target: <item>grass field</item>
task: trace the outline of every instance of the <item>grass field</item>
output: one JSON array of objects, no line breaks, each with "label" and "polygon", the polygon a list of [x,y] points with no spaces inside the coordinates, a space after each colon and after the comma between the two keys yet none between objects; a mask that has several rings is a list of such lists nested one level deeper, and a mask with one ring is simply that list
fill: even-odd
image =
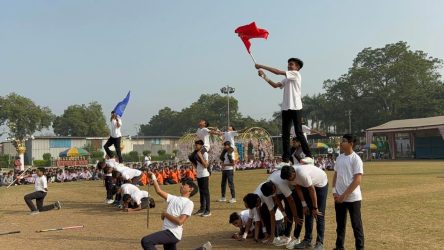
[{"label": "grass field", "polygon": [[[161,229],[160,213],[167,207],[159,198],[151,186],[149,190],[157,202],[156,208],[151,210],[150,229],[146,228],[146,211],[128,214],[124,213],[104,204],[105,192],[101,181],[50,184],[45,204],[59,200],[65,205],[61,211],[55,210],[32,216],[28,215],[29,211],[23,200],[25,194],[33,191],[33,186],[16,186],[9,189],[0,188],[0,233],[10,231],[21,230],[20,234],[0,236],[0,249],[140,249],[140,239],[144,236]],[[406,161],[404,162],[369,162],[364,164],[365,173],[362,186],[363,198],[362,208],[366,245],[366,249],[444,249],[444,161]],[[234,204],[215,202],[220,196],[220,174],[216,173],[210,178],[212,207],[212,216],[207,218],[193,216],[185,223],[183,240],[178,244],[178,249],[192,249],[207,241],[211,241],[214,249],[280,249],[271,245],[265,245],[251,241],[239,242],[230,239],[231,234],[237,230],[227,222],[230,212],[243,210],[242,196],[253,191],[259,183],[267,178],[265,170],[254,171],[239,171],[235,173],[235,180],[238,202]],[[326,217],[325,249],[332,249],[335,241],[335,228],[333,200],[329,195]],[[65,227],[63,226],[85,225],[85,229],[42,233],[34,233],[38,229]],[[346,249],[354,249],[354,238],[348,219]],[[169,192],[178,194],[178,185],[162,187]],[[197,210],[199,194],[193,198]],[[332,172],[327,172],[331,184]]]}]

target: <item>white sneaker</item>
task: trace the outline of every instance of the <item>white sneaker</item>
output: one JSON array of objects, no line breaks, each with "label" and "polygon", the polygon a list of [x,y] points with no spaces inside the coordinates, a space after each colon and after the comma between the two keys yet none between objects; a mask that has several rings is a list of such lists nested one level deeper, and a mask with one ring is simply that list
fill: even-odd
[{"label": "white sneaker", "polygon": [[292,239],[286,246],[287,249],[294,249],[294,247],[295,245],[300,243],[300,239],[298,238],[294,239]]},{"label": "white sneaker", "polygon": [[229,203],[236,203],[237,202],[235,198],[231,198],[233,199],[230,199]]},{"label": "white sneaker", "polygon": [[108,200],[107,199],[106,204],[111,204],[115,201],[111,199],[112,200]]},{"label": "white sneaker", "polygon": [[278,246],[286,246],[289,242],[290,240],[291,242],[291,238],[287,238],[286,236],[282,236],[278,241],[275,242],[277,243],[273,243],[273,245]]},{"label": "white sneaker", "polygon": [[274,245],[278,244],[279,240],[280,242],[280,237],[275,237],[272,243]]},{"label": "white sneaker", "polygon": [[226,198],[224,197],[222,197],[217,201],[222,202],[226,202]]},{"label": "white sneaker", "polygon": [[209,242],[206,242],[206,243],[202,245],[202,248],[205,250],[212,250],[212,247],[211,242],[207,241]]},{"label": "white sneaker", "polygon": [[35,215],[39,214],[39,211],[33,211],[28,214],[30,215]]}]

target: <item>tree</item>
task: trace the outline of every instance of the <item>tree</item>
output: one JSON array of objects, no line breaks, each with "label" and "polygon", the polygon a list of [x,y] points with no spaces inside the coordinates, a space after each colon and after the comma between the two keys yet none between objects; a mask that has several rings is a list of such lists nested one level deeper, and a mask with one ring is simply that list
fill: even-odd
[{"label": "tree", "polygon": [[352,66],[347,73],[335,80],[328,80],[324,82],[324,90],[327,92],[319,97],[325,99],[325,104],[328,108],[324,110],[320,109],[320,120],[325,121],[329,124],[335,124],[339,132],[348,131],[348,123],[344,111],[351,110],[352,120],[352,129],[355,134],[362,130],[395,119],[407,119],[441,115],[444,108],[444,85],[438,69],[442,67],[443,61],[429,56],[424,51],[412,51],[405,41],[393,44],[389,44],[382,48],[366,48],[360,52],[354,60]]},{"label": "tree", "polygon": [[62,115],[55,118],[53,127],[54,131],[57,135],[68,136],[79,136],[83,137],[88,136],[105,136],[109,134],[109,130],[106,124],[105,116],[103,114],[101,105],[96,102],[91,102],[88,106],[84,105],[74,105],[68,106]]},{"label": "tree", "polygon": [[[175,111],[168,107],[161,109],[158,114],[151,118],[148,124],[141,125],[139,135],[143,135],[148,136],[153,135],[160,136],[158,135],[179,136],[187,132],[195,131],[199,119],[205,119],[210,122],[210,126],[222,128],[222,127],[226,126],[227,118],[226,114],[227,106],[227,98],[218,94],[202,94],[198,100],[179,112]],[[230,119],[235,124],[243,117],[238,111],[238,101],[234,98],[230,96]]]},{"label": "tree", "polygon": [[0,97],[0,125],[6,125],[9,129],[8,134],[10,138],[14,138],[18,140],[23,140],[27,137],[44,128],[48,128],[52,124],[53,116],[51,110],[47,107],[41,107],[35,104],[31,99],[18,95],[16,93],[12,93],[4,97]]},{"label": "tree", "polygon": [[24,161],[23,157],[26,149],[25,144],[25,139],[26,139],[37,131],[39,131],[44,128],[48,128],[52,124],[53,116],[51,110],[46,107],[41,107],[35,104],[31,99],[18,95],[16,93],[12,93],[4,97],[0,97],[0,125],[6,125],[9,130],[8,134],[21,158],[22,166],[21,165],[22,170]]}]

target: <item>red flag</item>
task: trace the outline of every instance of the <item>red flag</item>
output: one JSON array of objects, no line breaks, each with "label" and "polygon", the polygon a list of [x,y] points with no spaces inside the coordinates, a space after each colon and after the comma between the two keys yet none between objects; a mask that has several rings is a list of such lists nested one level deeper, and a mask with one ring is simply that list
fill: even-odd
[{"label": "red flag", "polygon": [[255,22],[250,23],[250,24],[238,27],[235,31],[239,36],[243,42],[249,54],[250,53],[251,55],[250,50],[251,44],[249,40],[249,39],[256,38],[262,38],[267,39],[267,38],[269,34],[267,30],[257,28]]}]

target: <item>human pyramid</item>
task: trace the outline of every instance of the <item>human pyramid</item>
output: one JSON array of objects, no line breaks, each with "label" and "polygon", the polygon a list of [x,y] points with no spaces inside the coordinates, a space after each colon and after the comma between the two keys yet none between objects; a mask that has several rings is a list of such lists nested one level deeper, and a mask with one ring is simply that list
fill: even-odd
[{"label": "human pyramid", "polygon": [[[235,240],[245,241],[250,238],[257,242],[267,243],[292,249],[324,249],[325,213],[328,190],[328,179],[326,173],[314,165],[312,155],[302,129],[302,109],[301,78],[300,71],[304,65],[301,59],[289,58],[287,70],[281,70],[255,63],[258,73],[271,87],[283,89],[282,116],[282,129],[283,163],[251,192],[242,197],[246,210],[230,213],[229,222],[240,230],[232,236]],[[167,202],[167,210],[160,215],[163,222],[162,230],[143,237],[140,243],[144,249],[156,249],[155,245],[163,245],[164,249],[176,249],[176,245],[182,238],[183,226],[193,214],[194,203],[189,198],[200,192],[200,207],[194,214],[206,217],[211,216],[210,202],[208,153],[210,149],[209,134],[221,132],[208,130],[209,122],[201,119],[196,134],[198,139],[194,143],[195,149],[188,158],[196,171],[197,186],[192,178],[182,178],[178,196],[163,191],[158,182],[159,176],[149,170],[148,175],[152,181],[156,193]],[[331,188],[335,203],[337,234],[335,245],[336,250],[344,249],[347,210],[349,212],[355,239],[355,249],[364,249],[364,235],[360,211],[362,199],[360,185],[363,173],[363,162],[353,150],[355,139],[352,135],[347,134],[342,137],[341,146],[342,154],[338,157],[334,167],[335,171]],[[112,129],[110,138],[105,145],[107,160],[96,166],[104,172],[107,201],[111,203],[117,201],[124,211],[132,212],[155,206],[154,201],[148,192],[141,190],[136,186],[143,173],[139,170],[126,167],[122,164],[120,148],[122,120],[112,111]],[[234,137],[237,133],[230,127],[224,135],[224,149],[221,153],[222,170],[222,196],[220,201],[225,201],[225,185],[228,180],[233,202],[237,202],[233,179],[234,155]],[[290,131],[293,124],[296,136],[301,145],[301,150],[291,150],[290,145]],[[285,77],[281,82],[275,82],[267,77],[264,70]],[[47,185],[39,181],[35,192],[47,192]],[[316,221],[317,236],[313,246],[312,241],[313,221]],[[115,145],[117,160],[107,147]],[[207,243],[197,249],[211,249],[211,243]],[[301,229],[305,222],[305,236],[301,238]],[[44,195],[39,195],[38,201],[42,204]],[[54,204],[53,208],[60,207],[60,204]],[[28,195],[28,200],[34,197]]]}]

